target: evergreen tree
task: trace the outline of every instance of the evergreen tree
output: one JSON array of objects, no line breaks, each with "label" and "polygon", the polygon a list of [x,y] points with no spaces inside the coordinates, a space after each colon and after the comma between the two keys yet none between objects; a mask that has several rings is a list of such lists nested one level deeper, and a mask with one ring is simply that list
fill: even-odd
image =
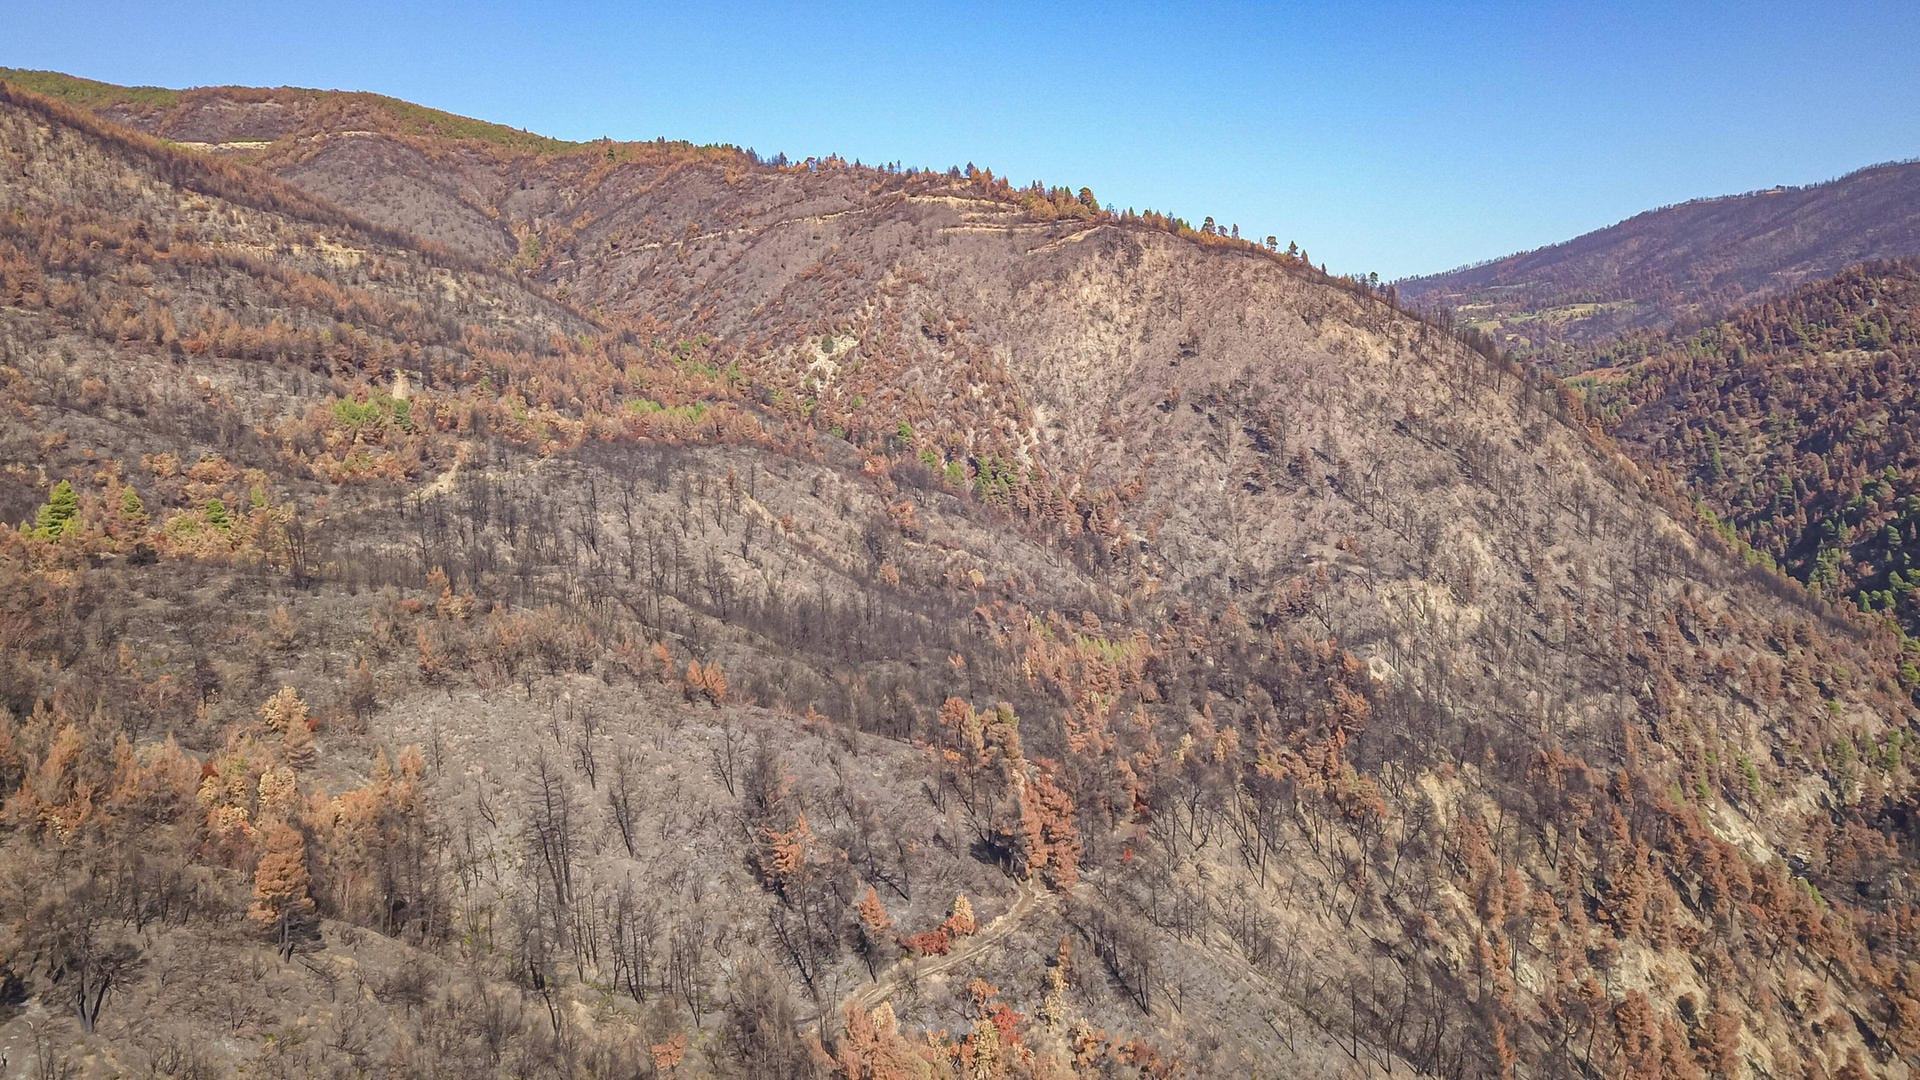
[{"label": "evergreen tree", "polygon": [[125,525],[133,529],[144,529],[149,522],[143,503],[133,486],[129,485],[122,488],[120,503],[120,518]]},{"label": "evergreen tree", "polygon": [[33,534],[36,538],[49,541],[56,540],[78,524],[78,498],[69,481],[61,480],[52,489],[47,503],[39,509]]}]

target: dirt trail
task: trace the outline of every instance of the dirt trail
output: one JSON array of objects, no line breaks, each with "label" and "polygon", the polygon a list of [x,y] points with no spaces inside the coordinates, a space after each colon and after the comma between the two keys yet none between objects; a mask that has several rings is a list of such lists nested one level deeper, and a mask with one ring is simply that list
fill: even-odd
[{"label": "dirt trail", "polygon": [[[717,238],[765,233],[788,225],[818,223],[846,217],[870,214],[903,203],[935,203],[970,207],[999,216],[1004,209],[1010,217],[1012,208],[982,199],[970,199],[956,196],[910,195],[894,194],[871,204],[823,214],[800,216],[700,233],[674,240],[652,241],[628,246],[622,251],[649,251]],[[989,231],[1005,229],[1005,223],[988,226]],[[1021,224],[1043,225],[1047,223],[1034,222]],[[1070,241],[1082,237],[1065,238]],[[555,264],[564,265],[572,260]]]},{"label": "dirt trail", "polygon": [[[345,506],[314,516],[303,519],[308,525],[315,525],[343,518],[351,518],[405,505],[410,508],[417,508],[435,499],[449,495],[454,491],[458,480],[471,458],[474,444],[470,441],[464,440],[457,445],[455,459],[447,469],[417,488],[367,504]],[[505,475],[513,475],[538,469],[552,459],[538,458],[511,467]]]},{"label": "dirt trail", "polygon": [[1085,228],[1065,236],[1060,237],[1030,250],[1027,254],[1039,254],[1059,249],[1068,245],[1081,242],[1102,229],[1110,227],[1104,224],[1100,224]]},{"label": "dirt trail", "polygon": [[807,215],[701,233],[675,240],[646,242],[625,247],[622,251],[642,251],[681,246],[688,243],[723,237],[764,233],[777,228],[795,224],[822,222],[850,216],[869,214],[904,201],[899,195],[865,206],[858,206],[825,214]]},{"label": "dirt trail", "polygon": [[412,497],[422,502],[451,492],[462,468],[471,454],[473,444],[467,440],[462,440],[456,447],[455,459],[447,470],[417,492]]},{"label": "dirt trail", "polygon": [[[831,1014],[836,1019],[844,1014],[848,1004],[870,1011],[888,999],[911,979],[918,980],[942,973],[979,956],[1018,929],[1040,906],[1053,904],[1055,897],[1032,881],[1018,882],[1015,900],[1011,907],[970,938],[966,938],[951,952],[943,956],[907,957],[895,962],[882,972],[877,980],[848,995]],[[816,1028],[823,1026],[826,1015],[816,1015],[801,1026]]]}]

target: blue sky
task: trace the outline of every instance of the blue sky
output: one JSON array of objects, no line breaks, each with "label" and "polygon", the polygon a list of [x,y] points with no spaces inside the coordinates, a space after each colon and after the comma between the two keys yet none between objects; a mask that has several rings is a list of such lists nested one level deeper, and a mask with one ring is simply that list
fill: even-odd
[{"label": "blue sky", "polygon": [[286,2],[165,3],[154,0],[0,0],[0,66],[49,68],[114,82],[173,86],[239,84],[368,89],[561,137],[676,138],[943,168],[972,161],[1011,178],[1090,187],[1106,202],[1240,224],[1244,234],[1297,241],[1332,270],[1394,277],[1438,270],[1557,241],[1671,201],[1830,178],[1869,163],[1920,156],[1920,3],[1882,3],[1140,4],[1071,5],[840,3],[769,4]]}]

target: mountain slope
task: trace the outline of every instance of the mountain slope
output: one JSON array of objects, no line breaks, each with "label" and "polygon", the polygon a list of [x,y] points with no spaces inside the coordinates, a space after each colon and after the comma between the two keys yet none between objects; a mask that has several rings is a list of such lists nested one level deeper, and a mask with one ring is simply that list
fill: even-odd
[{"label": "mountain slope", "polygon": [[[969,177],[764,165],[723,152],[522,152],[404,133],[309,132],[240,157],[341,197],[403,183],[423,201],[269,214],[244,189],[300,197],[230,157],[212,165],[16,94],[6,104],[6,229],[7,514],[33,526],[4,540],[9,603],[0,854],[17,867],[4,911],[84,912],[124,964],[107,1013],[54,1043],[128,1071],[163,1062],[172,1036],[212,1058],[204,1069],[487,1074],[694,1070],[753,1076],[1494,1073],[1523,1060],[1535,1075],[1908,1075],[1920,1033],[1912,965],[1913,780],[1897,640],[1753,569],[1593,437],[1562,391],[1293,262]],[[196,948],[272,991],[154,1023]],[[103,888],[114,852],[145,840],[196,900],[143,923],[140,887]],[[62,954],[19,919],[0,948],[36,1010],[62,1007]],[[450,253],[355,222],[476,222],[520,242],[492,251],[485,229],[435,225]],[[442,978],[409,987],[392,959],[399,947]],[[902,951],[963,956],[922,982]],[[304,693],[311,723],[292,725],[279,684]],[[368,766],[373,746],[420,746]]]},{"label": "mountain slope", "polygon": [[1904,575],[1915,572],[1907,551],[1912,532],[1914,410],[1912,365],[1920,338],[1920,268],[1913,262],[1872,263],[1734,315],[1698,334],[1633,337],[1602,350],[1603,368],[1587,378],[1590,400],[1608,419],[1617,436],[1644,460],[1664,468],[1753,547],[1780,561],[1792,576],[1871,611],[1888,611],[1911,633],[1920,626],[1920,613]]},{"label": "mountain slope", "polygon": [[1677,324],[1688,326],[1868,260],[1920,256],[1920,161],[1877,165],[1825,183],[1695,201],[1654,210],[1566,242],[1471,267],[1398,283],[1400,295],[1418,306],[1448,308],[1512,346],[1559,361],[1566,347],[1592,343],[1620,331]]}]

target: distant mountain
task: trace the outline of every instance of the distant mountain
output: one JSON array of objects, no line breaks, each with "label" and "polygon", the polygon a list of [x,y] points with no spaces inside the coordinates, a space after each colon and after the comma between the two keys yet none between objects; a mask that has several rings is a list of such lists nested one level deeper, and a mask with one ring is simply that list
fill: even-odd
[{"label": "distant mountain", "polygon": [[1754,566],[1590,428],[1568,389],[1292,259],[1158,217],[1111,215],[1084,191],[666,143],[562,144],[361,94],[127,90],[43,76],[67,103],[0,86],[0,519],[0,639],[0,1045],[33,1042],[36,1076],[69,1061],[99,1075],[963,1077],[1441,1076],[1906,1077],[1920,1060],[1920,764],[1902,750],[1915,713],[1896,634]]},{"label": "distant mountain", "polygon": [[1418,307],[1447,307],[1509,348],[1562,364],[1582,346],[1628,329],[1690,325],[1868,260],[1920,256],[1920,161],[1876,165],[1826,183],[1699,200],[1646,212],[1620,223],[1565,242],[1478,265],[1398,283],[1399,296]]},{"label": "distant mountain", "polygon": [[1604,366],[1574,380],[1625,446],[1697,499],[1744,541],[1819,591],[1895,617],[1909,634],[1920,634],[1920,388],[1920,261],[1872,263],[1737,313],[1698,333],[1637,334],[1603,348],[1596,356]]}]

